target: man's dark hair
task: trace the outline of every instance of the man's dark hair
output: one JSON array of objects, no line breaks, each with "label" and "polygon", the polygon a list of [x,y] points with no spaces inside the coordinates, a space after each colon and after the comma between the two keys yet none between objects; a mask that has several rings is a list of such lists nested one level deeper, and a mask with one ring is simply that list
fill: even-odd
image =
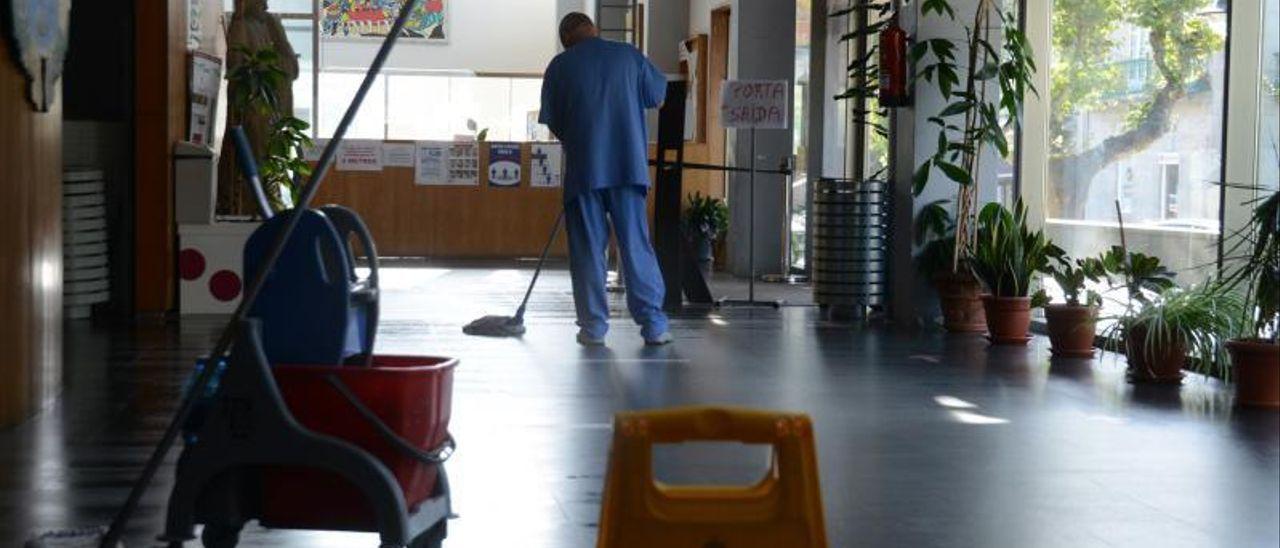
[{"label": "man's dark hair", "polygon": [[586,27],[594,26],[592,19],[585,14],[578,12],[571,12],[562,18],[559,27],[559,35],[561,43],[567,48],[571,45],[570,41],[579,31]]}]

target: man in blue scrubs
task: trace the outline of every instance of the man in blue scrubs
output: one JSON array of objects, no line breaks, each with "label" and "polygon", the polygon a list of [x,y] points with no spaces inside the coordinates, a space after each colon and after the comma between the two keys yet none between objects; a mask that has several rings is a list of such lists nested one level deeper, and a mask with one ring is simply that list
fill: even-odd
[{"label": "man in blue scrubs", "polygon": [[540,119],[562,143],[565,152],[564,197],[573,287],[579,328],[578,343],[589,346],[603,345],[608,326],[605,253],[611,220],[619,244],[626,283],[628,310],[641,328],[646,344],[659,345],[671,343],[667,318],[661,309],[665,288],[648,233],[646,202],[648,185],[646,109],[658,108],[665,99],[666,77],[632,45],[602,40],[589,16],[573,12],[562,19],[559,32],[565,51],[555,57],[544,73]]}]

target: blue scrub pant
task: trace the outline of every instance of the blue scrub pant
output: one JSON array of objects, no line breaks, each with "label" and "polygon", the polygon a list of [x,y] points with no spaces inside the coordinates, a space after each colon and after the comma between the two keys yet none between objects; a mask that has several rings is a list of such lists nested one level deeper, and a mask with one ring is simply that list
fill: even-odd
[{"label": "blue scrub pant", "polygon": [[593,338],[603,338],[607,332],[609,311],[606,290],[606,251],[611,220],[618,241],[625,283],[628,309],[646,339],[653,339],[668,331],[668,320],[662,309],[665,287],[650,240],[647,224],[646,186],[627,185],[584,191],[565,205],[566,223],[569,242],[571,276],[579,328]]}]

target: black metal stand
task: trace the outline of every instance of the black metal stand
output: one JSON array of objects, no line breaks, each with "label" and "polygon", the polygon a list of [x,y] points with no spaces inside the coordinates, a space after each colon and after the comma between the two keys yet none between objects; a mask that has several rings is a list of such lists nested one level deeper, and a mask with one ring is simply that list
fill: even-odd
[{"label": "black metal stand", "polygon": [[[716,302],[717,306],[740,307],[765,307],[778,308],[784,303],[780,301],[757,301],[755,297],[756,270],[755,266],[754,247],[755,222],[754,224],[755,202],[756,149],[756,127],[750,127],[750,141],[749,150],[750,154],[749,185],[748,244],[748,264],[749,268],[748,289],[748,299],[722,299]],[[791,215],[788,210],[787,215]]]},{"label": "black metal stand", "polygon": [[697,267],[691,247],[683,232],[681,217],[684,197],[682,184],[683,168],[685,100],[687,82],[675,80],[668,83],[667,100],[660,109],[655,164],[656,168],[654,236],[655,249],[666,290],[664,309],[678,310],[684,307],[686,299],[691,304],[710,305],[714,303],[707,282]]}]

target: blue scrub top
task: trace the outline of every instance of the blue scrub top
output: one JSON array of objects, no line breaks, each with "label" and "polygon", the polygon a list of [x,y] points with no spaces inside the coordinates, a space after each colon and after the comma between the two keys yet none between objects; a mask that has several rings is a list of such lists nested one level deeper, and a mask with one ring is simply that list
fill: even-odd
[{"label": "blue scrub top", "polygon": [[555,56],[545,71],[539,120],[563,143],[565,155],[564,178],[564,199],[567,204],[584,191],[629,185],[649,186],[646,110],[658,107],[666,98],[666,78],[640,51],[628,44],[590,38]]}]

